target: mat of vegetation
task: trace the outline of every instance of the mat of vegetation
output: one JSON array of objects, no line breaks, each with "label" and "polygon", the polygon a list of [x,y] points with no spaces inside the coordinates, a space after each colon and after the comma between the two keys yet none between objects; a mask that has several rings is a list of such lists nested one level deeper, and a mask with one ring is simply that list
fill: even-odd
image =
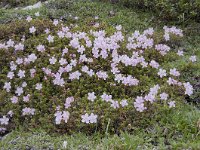
[{"label": "mat of vegetation", "polygon": [[[31,131],[38,127],[52,134],[56,132],[73,134],[82,131],[81,139],[84,133],[89,134],[101,134],[95,137],[99,140],[93,146],[89,144],[81,145],[79,148],[94,149],[103,141],[99,138],[109,134],[118,134],[119,146],[102,144],[99,149],[110,149],[156,148],[199,148],[199,110],[195,108],[199,103],[199,88],[200,66],[199,36],[186,28],[182,30],[173,26],[168,27],[163,24],[158,25],[152,21],[153,14],[148,14],[143,12],[133,11],[122,6],[99,2],[81,1],[70,1],[62,0],[58,1],[51,1],[40,8],[28,11],[7,9],[1,10],[0,21],[5,24],[0,25],[0,41],[1,54],[0,69],[1,73],[0,86],[0,98],[1,132],[4,134],[18,128]],[[136,139],[129,134],[138,135],[139,140],[137,144],[124,143],[119,141],[125,137]],[[46,145],[21,144],[21,148],[31,147],[41,149]],[[22,143],[24,134],[10,146],[20,149],[18,143]],[[56,145],[52,137],[53,144],[46,144],[51,147],[56,148],[62,147],[63,139]],[[1,144],[9,150],[5,140],[9,142],[11,134],[5,138]],[[196,106],[188,106],[187,102],[194,102]],[[67,148],[78,148],[78,145],[71,146]],[[112,141],[112,135],[105,139]],[[71,137],[67,136],[69,142]],[[45,132],[44,137],[48,136]]]}]

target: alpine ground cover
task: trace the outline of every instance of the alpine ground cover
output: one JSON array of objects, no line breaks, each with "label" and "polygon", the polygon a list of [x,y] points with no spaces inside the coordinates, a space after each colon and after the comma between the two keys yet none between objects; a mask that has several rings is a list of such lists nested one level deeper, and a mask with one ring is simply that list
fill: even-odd
[{"label": "alpine ground cover", "polygon": [[[2,64],[5,74],[2,79],[2,89],[5,86],[4,84],[6,81],[8,70],[10,69],[8,65],[10,61],[14,60],[15,62],[20,63],[21,60],[19,58],[17,62],[18,57],[23,58],[23,60],[29,60],[34,61],[34,58],[36,62],[30,62],[36,64],[36,69],[39,70],[39,77],[36,76],[37,81],[43,82],[43,79],[45,71],[48,72],[49,70],[45,70],[46,68],[43,69],[37,58],[43,56],[42,64],[50,67],[54,65],[54,62],[58,64],[55,64],[55,67],[52,67],[51,70],[58,72],[60,70],[60,66],[63,60],[61,62],[58,61],[62,58],[62,50],[67,51],[62,45],[67,45],[68,53],[73,53],[74,51],[69,51],[74,47],[68,47],[71,40],[62,40],[62,23],[65,27],[68,26],[72,35],[77,32],[77,35],[79,39],[79,32],[77,31],[85,32],[91,38],[92,43],[95,37],[91,33],[90,30],[105,30],[107,42],[112,35],[122,31],[122,36],[126,37],[124,39],[126,39],[118,45],[122,46],[122,48],[119,48],[120,55],[126,54],[125,55],[131,56],[133,54],[130,53],[126,46],[127,45],[127,35],[131,36],[131,32],[127,32],[122,25],[122,29],[118,31],[115,26],[110,26],[106,22],[111,22],[100,18],[100,17],[90,16],[92,14],[88,13],[89,16],[90,16],[88,20],[87,19],[83,21],[82,17],[75,15],[75,18],[70,20],[70,22],[59,22],[57,26],[57,20],[54,20],[54,22],[46,20],[36,19],[31,20],[28,16],[27,21],[17,21],[10,24],[13,27],[11,31],[8,25],[2,26],[2,43],[6,43],[1,45],[6,49],[6,45],[23,42],[24,39],[25,45],[25,53],[15,53],[15,57],[12,58],[9,57],[14,52],[15,47],[14,48],[8,48],[7,51],[4,50],[2,52],[3,54],[2,56],[7,56],[7,57],[2,57]],[[142,84],[144,87],[140,87],[137,92],[137,89],[135,90],[136,93],[126,92],[130,87],[127,86],[127,89],[125,89],[124,93],[120,91],[126,86],[119,86],[119,92],[117,92],[113,85],[111,89],[110,84],[105,84],[104,79],[102,79],[103,83],[98,80],[99,75],[100,76],[106,77],[106,74],[99,73],[95,72],[96,74],[93,81],[97,79],[98,85],[101,85],[99,89],[98,87],[93,88],[94,86],[88,88],[88,84],[84,84],[85,85],[80,87],[79,85],[85,83],[85,81],[75,82],[72,86],[76,87],[71,91],[72,95],[76,95],[76,97],[83,97],[83,101],[79,101],[80,103],[78,106],[90,105],[86,107],[81,108],[82,110],[77,110],[84,113],[80,113],[74,114],[77,115],[78,128],[77,131],[85,131],[90,133],[101,131],[104,132],[107,130],[112,133],[120,133],[120,131],[126,130],[126,131],[134,131],[136,126],[140,128],[146,128],[151,124],[154,124],[148,118],[157,115],[158,112],[165,112],[164,114],[172,110],[174,111],[185,103],[184,96],[178,95],[178,97],[175,95],[172,97],[176,102],[176,109],[169,109],[166,104],[164,106],[158,101],[158,104],[148,105],[148,108],[152,108],[150,110],[147,109],[141,116],[141,113],[137,113],[135,110],[133,111],[131,109],[134,109],[134,99],[126,98],[131,107],[122,109],[125,109],[124,111],[118,111],[111,107],[116,100],[116,104],[112,106],[118,106],[117,103],[122,107],[119,102],[124,99],[123,95],[135,96],[137,98],[137,94],[141,95],[147,93],[151,87],[150,85],[164,82],[159,76],[165,75],[165,71],[162,69],[158,75],[158,69],[157,72],[150,71],[153,74],[149,74],[153,76],[152,78],[145,78],[145,76],[148,72],[146,72],[145,68],[142,68],[142,62],[139,63],[140,66],[136,66],[136,70],[134,71],[141,70],[141,79],[146,79],[144,81],[148,80]],[[37,108],[36,109],[34,107],[26,107],[35,105],[38,101],[33,102],[32,104],[31,99],[33,97],[25,96],[25,98],[21,96],[21,99],[18,99],[19,102],[31,102],[31,103],[24,103],[21,108],[18,108],[19,119],[16,120],[13,115],[12,119],[10,118],[10,124],[8,127],[9,130],[13,128],[12,124],[18,124],[18,126],[24,126],[26,129],[41,127],[42,122],[49,121],[48,127],[43,126],[48,131],[54,129],[54,131],[64,132],[65,133],[66,131],[73,133],[73,127],[71,132],[67,126],[70,122],[71,113],[66,106],[69,107],[71,105],[73,106],[73,102],[78,103],[75,98],[73,99],[70,94],[70,97],[62,96],[63,94],[60,89],[57,90],[53,88],[48,96],[51,98],[54,93],[58,93],[57,96],[53,97],[54,99],[45,99],[45,101],[42,100],[37,106],[39,108],[38,112],[41,112],[35,119],[34,116],[30,116],[31,117],[21,124],[26,115],[35,115],[35,112],[37,112]],[[182,74],[178,77],[181,81],[186,82],[190,80],[191,84],[194,79],[193,77],[196,76],[198,78],[198,67],[199,63],[198,57],[198,48],[190,47],[187,45],[188,47],[183,46],[183,41],[186,38],[170,35],[171,41],[165,41],[168,36],[166,34],[164,38],[162,34],[167,33],[160,30],[157,30],[154,32],[155,35],[148,38],[153,38],[156,46],[158,43],[168,44],[171,48],[172,51],[165,55],[164,57],[158,53],[155,53],[155,57],[161,67],[168,71],[167,73],[174,72],[174,75],[179,75],[179,72]],[[101,105],[101,103],[94,103],[98,101],[101,102],[101,94],[103,93],[102,86],[104,84],[105,86],[103,86],[104,90],[109,90],[110,91],[114,101],[110,101],[110,105]],[[43,99],[41,98],[43,94],[47,94],[48,92],[44,93],[42,88],[39,96],[36,91],[41,88],[41,84],[35,81],[34,84],[36,85],[31,87],[27,85],[31,89],[27,91],[33,94],[36,99]],[[111,68],[111,64],[108,64],[107,61],[104,62],[104,58],[102,58],[101,64],[104,64],[103,69],[101,66],[92,65],[92,70],[103,70],[106,69],[106,72]],[[196,118],[189,123],[188,127],[192,126],[192,130],[188,131],[190,133],[198,134],[196,123],[198,119],[198,114]],[[170,97],[166,94],[173,93],[174,90],[169,88],[168,90],[167,85],[161,86],[170,93],[165,92],[160,96],[160,92],[156,98],[162,97],[165,99],[165,97]],[[96,122],[96,117],[100,116],[97,114],[100,110],[105,110],[105,112],[108,110],[107,118],[104,116],[105,118],[97,119],[97,125],[92,122]],[[17,71],[14,76],[18,76],[18,73],[20,78],[20,74],[23,75],[23,69],[27,67],[22,64],[18,65],[20,73]],[[123,73],[129,74],[134,72],[129,72],[130,68],[123,70],[123,68],[126,68],[125,64],[119,64],[120,72],[122,68]],[[141,52],[139,55],[144,55],[145,60],[150,64],[149,56],[154,56],[146,51],[142,54]],[[109,77],[112,76],[112,72],[108,75],[109,83],[113,84],[114,79],[115,77]],[[72,58],[64,53],[64,59],[66,59],[68,64],[71,64],[71,62],[68,62]],[[19,80],[13,79],[14,83],[22,83],[24,87],[27,84]],[[82,66],[77,66],[81,73],[80,79],[81,77],[86,77],[82,75],[84,72],[82,72]],[[51,102],[49,106],[50,108],[45,107],[46,103],[53,100],[54,108]],[[50,80],[51,84],[46,87],[45,90],[50,88],[53,82],[53,79],[47,79],[47,81]],[[124,117],[129,118],[127,116],[135,117],[134,118],[130,118],[123,125]],[[83,52],[90,56],[90,53],[87,52],[93,52],[88,48]],[[46,34],[45,30],[48,32],[46,29],[49,28],[51,32],[51,37]],[[62,111],[55,111],[58,104],[62,104],[60,108]],[[80,58],[81,51],[76,53],[75,59]],[[197,62],[192,63],[192,62],[188,63],[191,60],[194,61],[196,58],[191,56],[197,55]],[[46,113],[42,113],[46,111],[52,113],[50,116],[48,112],[46,116],[40,116]],[[17,86],[11,89],[11,93],[15,93],[17,90],[13,89],[18,87]],[[49,57],[54,54],[49,50],[55,49],[55,56]],[[5,98],[6,93],[4,88],[4,92],[2,92],[2,97]],[[77,96],[75,91],[79,88],[84,90],[80,90],[81,92],[77,93]],[[180,52],[177,54],[182,55],[182,52],[184,56],[178,58],[176,52]],[[54,44],[50,43],[51,45],[48,42],[55,38]],[[179,90],[180,94],[184,93],[184,88]],[[23,45],[17,44],[16,48],[23,47]],[[74,76],[79,75],[79,72],[73,71],[77,73],[71,75]],[[106,57],[106,54],[102,53],[100,57]],[[117,20],[112,21],[113,18],[110,19],[112,23],[117,22]],[[122,85],[126,83],[124,79],[121,82]],[[84,45],[86,40],[79,42]],[[126,114],[127,111],[131,110],[130,112],[133,114]],[[116,116],[111,113],[123,114]],[[128,57],[125,57],[124,63],[126,63]],[[46,54],[50,52],[50,56],[46,57]],[[85,74],[89,76],[89,72],[86,71]],[[126,100],[121,103],[126,105]],[[185,133],[185,129],[179,132]],[[185,124],[180,127],[186,128]],[[5,107],[2,112],[6,112]],[[79,25],[79,22],[85,22]],[[88,25],[89,22],[95,22]],[[88,23],[85,26],[83,26],[84,23]],[[110,58],[109,52],[107,58]],[[8,111],[11,105],[7,107]],[[77,24],[76,26],[69,23]],[[166,30],[174,30],[174,28]],[[173,68],[177,68],[177,70],[173,70]],[[20,92],[20,88],[16,94]],[[95,113],[93,109],[97,109]],[[27,77],[27,72],[24,77]],[[194,94],[199,92],[194,91]],[[141,106],[140,109],[145,109]],[[88,128],[87,123],[90,123]],[[121,27],[117,26],[119,30]],[[159,65],[154,63],[155,66]],[[89,3],[88,5],[94,5]],[[128,80],[128,84],[131,78]],[[69,93],[63,93],[68,95]],[[109,97],[109,95],[103,95]],[[60,97],[64,99],[62,101]],[[97,106],[101,109],[97,109]],[[54,110],[53,114],[51,110]],[[41,44],[40,42],[45,42]],[[45,64],[45,62],[50,64]],[[9,87],[9,82],[7,87]],[[58,125],[60,122],[62,124]],[[110,15],[110,12],[107,14]],[[100,21],[104,20],[105,22]],[[140,33],[143,32],[140,30]],[[12,76],[12,73],[9,74]],[[91,91],[88,91],[89,88]],[[67,120],[67,123],[64,122]],[[149,30],[146,31],[148,33]],[[59,38],[59,34],[61,37]],[[100,38],[104,38],[104,36]],[[137,69],[137,67],[141,67]],[[101,94],[99,94],[101,90]],[[174,93],[179,94],[177,92]],[[74,108],[78,108],[74,106]],[[67,111],[62,109],[66,109]],[[4,118],[5,120],[8,118]],[[131,120],[135,122],[131,122]],[[131,122],[131,124],[127,124]],[[53,123],[53,125],[49,127]],[[95,105],[96,107],[92,106]],[[121,116],[120,119],[118,119]],[[11,120],[13,119],[13,122]],[[86,123],[86,125],[83,122]],[[122,125],[119,126],[122,123]],[[194,139],[197,140],[197,138]]]}]

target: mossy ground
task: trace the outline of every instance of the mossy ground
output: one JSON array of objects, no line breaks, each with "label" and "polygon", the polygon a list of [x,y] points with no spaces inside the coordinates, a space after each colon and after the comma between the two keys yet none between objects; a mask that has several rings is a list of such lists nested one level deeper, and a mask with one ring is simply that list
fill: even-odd
[{"label": "mossy ground", "polygon": [[[160,112],[153,117],[148,119],[147,123],[149,123],[148,127],[142,129],[137,127],[133,127],[133,132],[131,135],[127,133],[122,133],[119,135],[108,135],[106,131],[104,131],[105,134],[86,135],[79,133],[72,135],[50,135],[39,129],[32,129],[28,132],[23,132],[23,127],[9,134],[1,140],[0,145],[3,149],[24,149],[28,148],[41,149],[62,149],[62,145],[63,141],[67,141],[68,143],[67,149],[144,149],[192,149],[200,149],[200,121],[199,123],[200,115],[200,110],[198,109],[200,93],[200,85],[199,81],[200,77],[200,63],[196,63],[196,66],[187,66],[186,62],[178,60],[166,64],[166,67],[173,67],[181,66],[182,70],[186,68],[191,67],[190,71],[184,73],[184,79],[192,82],[195,86],[196,91],[190,102],[196,102],[197,105],[185,104],[168,112]],[[98,16],[100,21],[102,24],[115,25],[119,24],[123,26],[128,34],[135,30],[141,30],[149,27],[153,27],[159,29],[163,27],[164,23],[158,20],[156,22],[156,15],[151,12],[144,12],[136,10],[131,10],[119,5],[115,5],[108,3],[86,1],[58,0],[59,1],[51,2],[38,9],[30,10],[31,11],[8,9],[0,9],[0,23],[7,23],[20,18],[24,18],[28,15],[34,16],[34,13],[39,11],[42,18],[49,18],[51,19],[63,17],[66,22],[71,23],[76,23],[80,25],[88,26],[93,23],[91,18]],[[197,58],[200,58],[200,40],[199,31],[195,28],[199,26],[197,23],[192,23],[189,26],[181,25],[186,35],[183,41],[185,52],[185,58],[192,54],[197,55]],[[70,14],[72,17],[79,16],[78,20],[71,19]],[[170,26],[174,24],[170,22]]]}]

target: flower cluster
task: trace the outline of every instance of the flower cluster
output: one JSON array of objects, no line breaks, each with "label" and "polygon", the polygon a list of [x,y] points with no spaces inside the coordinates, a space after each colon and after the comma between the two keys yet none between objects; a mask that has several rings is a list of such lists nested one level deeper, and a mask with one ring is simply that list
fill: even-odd
[{"label": "flower cluster", "polygon": [[86,124],[92,123],[96,123],[97,121],[97,115],[94,115],[92,112],[89,116],[88,113],[86,113],[86,114],[81,116],[83,124],[84,123],[88,123]]},{"label": "flower cluster", "polygon": [[[105,103],[110,110],[127,109],[133,106],[137,112],[144,112],[154,103],[161,101],[166,101],[170,108],[175,107],[175,101],[172,101],[170,95],[178,88],[185,88],[185,94],[190,96],[193,92],[193,86],[188,82],[183,84],[178,77],[182,75],[177,68],[166,69],[157,56],[165,59],[168,53],[172,53],[179,56],[183,56],[183,52],[179,50],[177,52],[173,50],[166,44],[153,41],[153,36],[155,31],[152,27],[143,32],[135,31],[132,35],[127,38],[121,30],[122,26],[117,26],[115,32],[109,36],[104,30],[91,30],[88,32],[73,31],[76,27],[69,27],[61,24],[59,20],[54,20],[53,24],[58,30],[54,32],[47,28],[42,34],[42,40],[32,44],[30,49],[28,48],[25,37],[20,41],[12,39],[0,44],[0,49],[4,49],[11,52],[13,56],[10,60],[9,64],[9,69],[6,73],[6,77],[3,88],[7,94],[5,99],[15,108],[20,105],[21,117],[34,117],[35,114],[39,114],[41,109],[36,109],[40,104],[42,98],[45,99],[45,103],[49,103],[47,113],[53,113],[57,125],[63,122],[66,123],[74,119],[70,119],[79,104],[85,105],[86,110],[85,115],[81,112],[78,117],[84,124],[97,123],[99,114],[97,110],[89,110],[92,106],[97,104],[101,107],[100,103]],[[170,35],[173,34],[182,37],[182,30],[172,27],[164,27],[164,38],[166,41],[170,40]],[[29,31],[32,37],[36,38],[37,27],[31,25]],[[8,125],[10,119],[4,115],[0,120],[0,125]],[[188,59],[192,62],[198,61],[196,56],[192,56]],[[87,102],[82,101],[83,97],[87,97]],[[32,18],[28,17],[26,21],[31,22]],[[144,81],[148,77],[152,82]],[[62,46],[55,44],[58,40]],[[54,111],[55,106],[58,107]],[[89,104],[91,107],[86,107]]]}]

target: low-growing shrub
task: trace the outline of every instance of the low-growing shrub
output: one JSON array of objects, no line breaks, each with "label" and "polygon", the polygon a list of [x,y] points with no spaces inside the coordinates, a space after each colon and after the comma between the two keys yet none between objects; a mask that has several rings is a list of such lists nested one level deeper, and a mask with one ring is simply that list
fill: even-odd
[{"label": "low-growing shrub", "polygon": [[31,5],[36,3],[40,1],[42,2],[47,0],[1,0],[0,4],[4,7],[4,6],[9,5],[11,7],[18,7],[21,6],[19,7],[24,6]]},{"label": "low-growing shrub", "polygon": [[[22,126],[27,129],[41,127],[49,131],[68,132],[80,131],[91,133],[96,131],[117,133],[123,130],[133,130],[135,125],[143,127],[147,125],[149,119],[153,114],[161,109],[168,110],[182,103],[185,95],[191,95],[193,92],[193,86],[188,82],[184,82],[180,81],[181,74],[177,68],[166,69],[162,66],[169,61],[173,61],[182,56],[182,51],[178,50],[176,42],[170,42],[170,39],[179,42],[183,35],[182,30],[172,27],[164,27],[164,32],[157,32],[150,28],[142,32],[136,31],[130,36],[125,35],[121,26],[111,27],[104,29],[102,25],[85,27],[80,27],[76,25],[66,25],[62,22],[57,20],[51,21],[32,20],[30,17],[26,20],[12,23],[13,29],[7,25],[0,28],[2,36],[0,47],[0,73],[1,77],[0,82],[0,116],[1,131],[10,130],[15,127]],[[196,57],[192,56],[189,60],[191,64],[196,61]]]},{"label": "low-growing shrub", "polygon": [[[200,1],[198,0],[192,0],[194,1],[186,0],[162,0],[164,1],[158,0],[118,0],[118,2],[119,2],[123,5],[130,8],[137,8],[141,9],[145,11],[148,10],[148,11],[151,10],[157,13],[159,18],[165,21],[174,21],[187,22],[192,19],[198,22],[199,22],[200,18]],[[112,0],[107,0],[108,1],[112,2]],[[102,1],[106,1],[106,0],[102,0]]]}]

